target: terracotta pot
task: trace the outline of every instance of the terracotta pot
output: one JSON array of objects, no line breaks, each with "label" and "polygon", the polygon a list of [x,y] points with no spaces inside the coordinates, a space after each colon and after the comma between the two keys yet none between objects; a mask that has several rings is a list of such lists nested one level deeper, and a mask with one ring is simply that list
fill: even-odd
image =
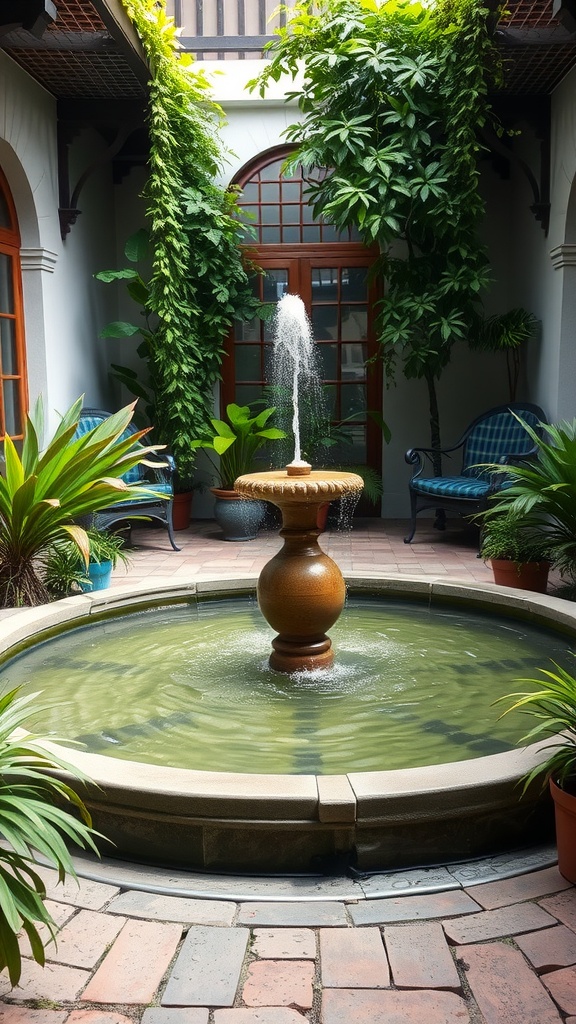
[{"label": "terracotta pot", "polygon": [[519,563],[510,560],[498,559],[492,559],[491,563],[495,583],[499,585],[518,588],[541,593],[546,593],[550,565],[548,561]]},{"label": "terracotta pot", "polygon": [[576,884],[576,796],[562,789],[550,779],[550,789],[555,808],[556,837],[558,856],[558,868],[563,877]]},{"label": "terracotta pot", "polygon": [[317,514],[317,525],[318,529],[322,532],[326,530],[328,515],[330,507],[330,502],[324,502],[319,508]]},{"label": "terracotta pot", "polygon": [[172,513],[173,527],[175,531],[187,529],[190,526],[192,498],[192,492],[184,492],[180,493],[175,493],[173,498]]}]

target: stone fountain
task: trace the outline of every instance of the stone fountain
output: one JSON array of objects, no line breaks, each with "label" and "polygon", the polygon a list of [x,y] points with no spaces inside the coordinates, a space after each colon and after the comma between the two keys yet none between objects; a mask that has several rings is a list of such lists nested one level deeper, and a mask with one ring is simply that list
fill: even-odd
[{"label": "stone fountain", "polygon": [[338,566],[318,545],[317,519],[320,506],[334,499],[360,494],[364,483],[357,474],[324,470],[316,471],[302,458],[299,417],[299,393],[316,375],[313,338],[302,300],[296,295],[284,295],[277,307],[274,343],[274,362],[282,375],[290,381],[292,397],[292,424],[295,442],[294,460],[283,470],[243,475],[235,481],[234,488],[245,497],[269,501],[281,509],[283,549],[269,561],[260,574],[257,591],[259,606],[268,623],[278,632],[269,661],[271,668],[285,673],[329,667],[335,658],[327,631],[338,619],[345,602],[345,584]]}]

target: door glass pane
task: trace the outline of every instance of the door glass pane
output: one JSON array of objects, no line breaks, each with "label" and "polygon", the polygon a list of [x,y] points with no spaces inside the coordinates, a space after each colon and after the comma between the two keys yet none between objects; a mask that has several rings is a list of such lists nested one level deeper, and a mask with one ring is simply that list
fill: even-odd
[{"label": "door glass pane", "polygon": [[270,227],[263,227],[261,229],[261,240],[263,244],[277,244],[281,241],[280,232],[280,226]]},{"label": "door glass pane", "polygon": [[4,253],[0,253],[0,312],[5,313],[14,313],[14,302],[12,282],[12,258]]},{"label": "door glass pane", "polygon": [[250,321],[240,321],[236,320],[234,324],[234,340],[239,343],[259,340],[260,334],[260,324],[261,322],[259,318],[255,318]]},{"label": "door glass pane", "polygon": [[341,387],[341,415],[343,419],[351,415],[364,413],[367,407],[366,402],[366,385],[358,383],[352,384],[343,383]]},{"label": "door glass pane", "polygon": [[260,174],[261,181],[268,181],[280,178],[282,165],[284,161],[280,160],[272,163],[261,169]]},{"label": "door glass pane", "polygon": [[280,199],[280,185],[276,183],[270,184],[261,184],[261,201],[264,203],[279,203]]},{"label": "door glass pane", "polygon": [[297,202],[300,200],[301,188],[300,183],[283,180],[282,185],[282,200],[284,203],[289,202]]},{"label": "door glass pane", "polygon": [[261,376],[261,365],[260,361],[261,353],[260,346],[252,345],[241,345],[237,346],[235,351],[236,377],[238,381],[249,381],[260,380]]},{"label": "door glass pane", "polygon": [[258,193],[258,184],[255,182],[248,182],[243,186],[241,195],[240,197],[243,203],[257,203],[259,198]]},{"label": "door glass pane", "polygon": [[336,301],[338,297],[338,268],[316,268],[312,270],[312,299],[313,303],[319,301]]},{"label": "door glass pane", "polygon": [[322,368],[322,375],[324,380],[338,380],[338,348],[336,344],[318,344],[318,352],[320,356]]},{"label": "door glass pane", "polygon": [[365,301],[367,297],[367,277],[368,269],[365,267],[342,268],[342,301]]},{"label": "door glass pane", "polygon": [[338,305],[316,305],[312,307],[312,323],[313,335],[316,340],[337,339],[338,333]]},{"label": "door glass pane", "polygon": [[262,397],[262,390],[260,384],[237,384],[236,389],[236,403],[242,406],[247,405]]},{"label": "door glass pane", "polygon": [[16,435],[21,432],[20,425],[21,421],[18,392],[18,381],[4,381],[3,388],[3,394],[5,425],[6,432],[11,435]]},{"label": "door glass pane", "polygon": [[345,429],[347,437],[347,441],[328,449],[330,460],[333,465],[349,465],[349,466],[366,464],[367,460],[366,429],[365,425],[361,424],[346,424]]},{"label": "door glass pane", "polygon": [[279,224],[280,220],[280,207],[277,205],[262,205],[262,221],[263,225]]},{"label": "door glass pane", "polygon": [[300,224],[300,207],[296,204],[284,204],[282,207],[282,218],[284,224]]},{"label": "door glass pane", "polygon": [[266,302],[275,302],[282,298],[284,294],[288,291],[288,270],[284,268],[266,270],[263,279],[263,300]]},{"label": "door glass pane", "polygon": [[342,321],[341,334],[343,340],[362,340],[367,338],[368,323],[367,312],[367,307],[360,305],[342,305]]},{"label": "door glass pane", "polygon": [[300,242],[300,226],[287,226],[282,229],[282,241],[287,244],[292,244]]},{"label": "door glass pane", "polygon": [[15,321],[0,317],[0,372],[5,375],[13,375],[17,374],[16,350],[15,343]]},{"label": "door glass pane", "polygon": [[341,345],[341,372],[342,380],[364,380],[366,375],[366,368],[365,364],[367,356],[367,346],[364,344],[352,343],[345,343]]}]

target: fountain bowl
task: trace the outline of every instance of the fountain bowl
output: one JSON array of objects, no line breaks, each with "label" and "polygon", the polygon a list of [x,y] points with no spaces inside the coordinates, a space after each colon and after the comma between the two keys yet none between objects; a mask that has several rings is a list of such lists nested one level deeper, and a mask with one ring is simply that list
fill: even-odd
[{"label": "fountain bowl", "polygon": [[[348,864],[366,872],[451,862],[541,843],[551,832],[552,815],[547,801],[536,787],[520,800],[522,776],[541,759],[546,742],[465,761],[391,771],[357,772],[333,776],[241,774],[195,771],[120,760],[48,744],[94,780],[82,794],[92,813],[95,827],[116,845],[102,845],[103,853],[134,860],[199,870],[244,873],[340,873]],[[154,585],[127,586],[61,600],[49,606],[15,612],[0,621],[0,658],[5,659],[51,635],[109,616],[255,591],[256,579],[186,582],[156,580]],[[495,612],[511,619],[526,619],[576,639],[576,607],[558,599],[507,588],[442,580],[393,576],[370,577],[346,574],[350,592],[393,597]]]}]

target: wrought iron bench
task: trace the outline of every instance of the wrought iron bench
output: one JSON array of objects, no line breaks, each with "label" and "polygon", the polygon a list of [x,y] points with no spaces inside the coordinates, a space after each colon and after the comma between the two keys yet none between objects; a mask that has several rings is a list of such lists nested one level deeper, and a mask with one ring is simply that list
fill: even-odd
[{"label": "wrought iron bench", "polygon": [[[430,509],[440,509],[464,516],[474,515],[487,507],[489,497],[505,486],[505,474],[488,472],[481,467],[491,463],[509,464],[533,455],[535,449],[532,440],[516,417],[517,415],[540,433],[539,424],[547,421],[541,407],[527,403],[510,403],[491,409],[474,420],[456,444],[436,453],[430,448],[410,448],[405,455],[405,461],[413,467],[413,474],[409,482],[411,509],[411,530],[404,543],[412,542],[416,528],[416,517],[419,512]],[[431,464],[434,453],[449,457],[462,450],[462,464],[458,476],[423,476],[427,458]]]},{"label": "wrought iron bench", "polygon": [[[167,527],[170,544],[175,551],[181,550],[175,543],[172,519],[173,497],[173,480],[175,465],[173,457],[163,453],[157,456],[152,453],[146,455],[146,463],[158,463],[154,466],[140,464],[127,472],[122,478],[132,485],[141,483],[143,487],[151,488],[168,498],[152,498],[148,495],[138,499],[120,502],[96,513],[91,518],[92,522],[97,528],[105,529],[121,521],[145,518],[159,521]],[[82,412],[75,435],[79,438],[109,417],[111,413],[99,409],[85,408]],[[122,436],[128,436],[137,432],[137,428],[131,423]]]}]

